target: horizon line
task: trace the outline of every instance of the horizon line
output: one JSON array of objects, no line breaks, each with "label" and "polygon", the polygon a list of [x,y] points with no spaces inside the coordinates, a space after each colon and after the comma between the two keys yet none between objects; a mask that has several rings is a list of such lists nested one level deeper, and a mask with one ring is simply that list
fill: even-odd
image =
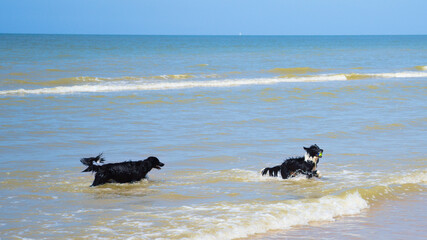
[{"label": "horizon line", "polygon": [[0,35],[81,35],[104,36],[208,36],[234,36],[238,37],[253,36],[427,36],[427,32],[426,34],[246,34],[248,35],[239,33],[235,34],[138,34],[124,33],[126,34],[118,33],[9,33],[11,32],[6,33],[0,32]]}]

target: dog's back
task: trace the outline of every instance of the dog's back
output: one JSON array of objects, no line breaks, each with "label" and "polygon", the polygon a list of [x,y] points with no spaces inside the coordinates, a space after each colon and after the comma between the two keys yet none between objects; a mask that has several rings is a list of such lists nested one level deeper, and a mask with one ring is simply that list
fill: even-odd
[{"label": "dog's back", "polygon": [[308,176],[309,174],[313,169],[315,165],[314,162],[310,161],[305,161],[304,157],[293,157],[295,158],[290,158],[283,162],[282,166],[281,167],[281,174],[283,179],[289,178],[294,176],[298,174],[304,174]]},{"label": "dog's back", "polygon": [[165,165],[159,161],[156,157],[150,157],[144,160],[136,161],[131,161],[116,163],[112,163],[101,165],[94,165],[95,162],[99,163],[106,161],[101,157],[102,153],[96,157],[82,158],[81,161],[84,165],[89,166],[82,172],[96,172],[94,181],[92,186],[100,185],[108,182],[127,183],[138,181],[146,177],[147,173],[153,168],[161,169],[160,168]]},{"label": "dog's back", "polygon": [[146,174],[151,170],[150,165],[147,160],[141,160],[139,161],[130,161],[118,163],[111,163],[100,166],[97,172],[116,182],[120,183],[133,182],[138,181],[146,177]]}]

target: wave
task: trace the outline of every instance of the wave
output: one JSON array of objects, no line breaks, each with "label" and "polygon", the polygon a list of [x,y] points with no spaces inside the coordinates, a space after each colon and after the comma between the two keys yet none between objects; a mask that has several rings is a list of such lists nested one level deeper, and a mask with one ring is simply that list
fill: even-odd
[{"label": "wave", "polygon": [[16,95],[39,94],[65,94],[82,93],[105,92],[133,91],[152,90],[161,90],[184,89],[201,87],[204,88],[208,88],[231,87],[247,85],[262,85],[275,84],[285,82],[298,82],[305,81],[309,82],[318,81],[330,81],[347,80],[343,77],[329,76],[321,76],[317,77],[310,77],[289,79],[273,78],[243,79],[216,80],[208,81],[182,81],[178,82],[174,81],[166,82],[150,82],[137,84],[133,83],[115,84],[82,85],[68,86],[59,86],[50,88],[28,89],[21,89],[0,91],[0,95]]},{"label": "wave", "polygon": [[414,78],[427,77],[427,72],[399,72],[395,73],[386,73],[372,74],[368,74],[373,77],[384,78]]},{"label": "wave", "polygon": [[145,79],[156,79],[165,80],[172,79],[181,80],[194,78],[196,76],[189,74],[171,74],[167,75],[163,75],[147,77],[142,77]]},{"label": "wave", "polygon": [[421,183],[422,184],[426,184],[427,182],[427,169],[425,169],[421,171],[414,171],[403,175],[397,178],[392,178],[388,181],[384,183],[386,184],[391,184],[389,185],[396,184],[417,184]]},{"label": "wave", "polygon": [[[6,90],[0,91],[0,95],[17,95],[40,94],[66,94],[83,93],[106,92],[133,91],[156,90],[169,90],[178,89],[201,88],[215,88],[232,87],[250,85],[267,85],[291,82],[315,82],[338,81],[343,81],[359,79],[374,78],[420,78],[427,77],[427,72],[400,72],[396,73],[384,73],[362,74],[350,73],[352,74],[328,74],[309,76],[293,77],[263,78],[239,79],[209,80],[189,81],[170,81],[154,82],[134,81],[137,79],[130,77],[119,78],[123,81],[111,83],[95,77],[83,77],[67,79],[62,80],[62,82],[76,81],[85,82],[93,82],[93,84],[66,86],[58,86],[49,88],[29,89],[24,89]],[[184,75],[165,75],[162,79],[184,79],[192,76]],[[99,85],[94,83],[99,81]]]},{"label": "wave", "polygon": [[29,85],[46,86],[50,87],[53,86],[66,86],[87,83],[100,83],[107,82],[122,81],[141,80],[141,78],[132,77],[124,76],[126,77],[114,78],[97,77],[79,76],[81,77],[60,78],[55,80],[45,81],[38,81],[22,80],[12,79],[8,81],[9,83],[25,85]]},{"label": "wave", "polygon": [[[314,221],[334,221],[336,217],[360,213],[364,209],[369,207],[368,203],[357,193],[351,193],[338,196],[327,196],[317,199],[293,200],[286,202],[278,202],[274,203],[268,202],[250,202],[246,204],[223,204],[223,203],[207,206],[186,206],[181,208],[183,212],[190,212],[192,217],[197,217],[197,223],[201,227],[198,229],[194,229],[193,233],[188,235],[192,239],[231,239],[245,237],[255,234],[277,229],[288,229],[294,226],[301,225],[306,225]],[[216,212],[215,216],[198,217],[205,215],[206,212]],[[182,226],[188,229],[191,226]],[[178,232],[182,229],[176,229]]]},{"label": "wave", "polygon": [[427,71],[427,66],[416,66],[413,68],[419,71]]}]

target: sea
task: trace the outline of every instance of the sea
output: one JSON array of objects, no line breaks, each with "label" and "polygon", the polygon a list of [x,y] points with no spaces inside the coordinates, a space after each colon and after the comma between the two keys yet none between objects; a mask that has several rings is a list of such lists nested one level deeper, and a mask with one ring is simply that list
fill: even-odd
[{"label": "sea", "polygon": [[[308,239],[427,239],[427,192],[427,36],[168,36],[0,34],[0,239]],[[153,169],[144,181],[126,184],[111,183],[90,188],[94,177],[80,162],[80,158],[96,156],[101,152],[108,163],[142,160],[150,156],[157,156],[165,165],[161,170]],[[304,148],[316,144],[325,151],[317,167],[323,177],[310,179],[300,176],[287,180],[261,175],[262,168],[280,165],[286,158],[304,155]]]}]

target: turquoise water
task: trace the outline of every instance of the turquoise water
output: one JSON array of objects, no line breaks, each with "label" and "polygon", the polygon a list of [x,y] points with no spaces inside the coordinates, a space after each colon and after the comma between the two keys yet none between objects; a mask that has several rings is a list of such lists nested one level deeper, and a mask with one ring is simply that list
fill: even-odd
[{"label": "turquoise water", "polygon": [[[328,225],[332,221],[346,221],[333,231],[367,228],[362,222],[374,221],[371,213],[385,204],[397,202],[404,204],[413,198],[422,199],[414,206],[424,209],[427,173],[425,156],[427,64],[427,36],[251,36],[105,36],[73,35],[0,35],[0,212],[0,232],[6,238],[77,238],[208,239],[256,238],[253,233],[275,238],[273,231],[281,231],[278,238],[289,233],[298,236],[297,226],[310,226],[315,222]],[[149,172],[149,180],[133,184],[111,184],[89,189],[94,177],[84,172],[79,158],[97,155],[102,151],[108,162],[143,159],[154,154],[167,165],[161,170]],[[323,178],[309,180],[302,178],[287,180],[259,176],[262,168],[279,164],[287,157],[302,155],[304,147],[315,143],[325,150],[318,169],[322,172]],[[420,216],[413,221],[418,224],[424,221]],[[403,218],[395,217],[395,225]]]}]

